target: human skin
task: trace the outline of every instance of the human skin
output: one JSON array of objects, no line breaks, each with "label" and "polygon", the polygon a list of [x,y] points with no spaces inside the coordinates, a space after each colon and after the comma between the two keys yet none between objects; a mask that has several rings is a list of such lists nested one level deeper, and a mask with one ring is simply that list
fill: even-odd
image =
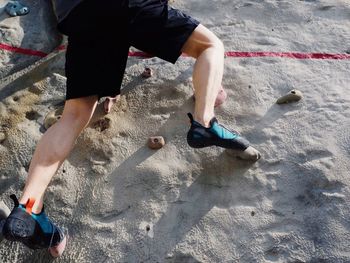
[{"label": "human skin", "polygon": [[[98,100],[98,96],[90,96],[66,101],[63,113],[61,119],[44,134],[38,144],[35,151],[31,162],[25,187],[19,202],[24,205],[30,197],[36,200],[32,212],[38,213],[42,210],[44,194],[52,178],[73,148],[77,138],[82,131],[88,124],[91,119],[96,108]],[[207,127],[214,116],[214,106],[217,95],[221,85],[224,67],[224,45],[212,32],[202,25],[199,25],[191,35],[183,47],[182,52],[196,59],[193,71],[193,83],[196,100],[195,101],[194,117],[196,121]]]}]

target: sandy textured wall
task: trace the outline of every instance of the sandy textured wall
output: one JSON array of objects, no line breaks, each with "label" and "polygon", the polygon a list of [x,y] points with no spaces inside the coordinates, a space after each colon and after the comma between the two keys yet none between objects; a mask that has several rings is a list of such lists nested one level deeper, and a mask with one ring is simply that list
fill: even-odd
[{"label": "sandy textured wall", "polygon": [[[22,1],[30,7],[30,13],[24,17],[10,17],[5,11],[5,6],[8,1],[4,0],[0,0],[0,43],[18,47],[23,47],[30,49],[39,50],[45,52],[50,52],[60,43],[61,38],[56,29],[56,19],[52,12],[51,1],[45,0]],[[0,80],[8,75],[24,68],[35,62],[38,58],[31,56],[24,56],[11,53],[0,50]]]},{"label": "sandy textured wall", "polygon": [[[226,68],[223,84],[229,96],[225,104],[216,111],[219,120],[242,133],[262,152],[263,158],[257,163],[253,164],[234,159],[220,149],[193,150],[187,146],[185,138],[188,127],[187,113],[193,109],[191,78],[192,59],[182,57],[175,66],[154,58],[148,60],[130,59],[123,85],[123,96],[110,115],[104,116],[100,106],[92,123],[79,138],[75,148],[50,185],[46,197],[47,212],[57,222],[69,230],[71,241],[60,262],[350,262],[350,229],[349,210],[350,104],[349,78],[350,60],[299,60],[283,58],[230,58],[225,61]],[[347,0],[293,1],[245,1],[179,0],[174,4],[199,19],[222,39],[228,51],[318,52],[343,53],[350,52],[350,6]],[[47,113],[63,104],[65,81],[63,70],[64,54],[60,53],[24,73],[13,76],[0,90],[0,133],[3,137],[0,146],[0,189],[1,199],[10,205],[8,196],[12,193],[21,194],[32,152],[43,131],[43,119]],[[33,14],[19,19],[5,19],[1,12],[0,29],[5,24],[15,28],[15,32],[28,32],[13,40],[8,33],[10,43],[49,51],[55,42],[48,38],[30,38],[31,32],[53,32],[44,25],[45,18],[37,25],[29,26],[38,17]],[[32,252],[17,244],[2,242],[0,246],[0,262],[50,262],[47,251]],[[27,66],[34,58],[1,52],[1,56],[10,58],[1,61],[1,76]],[[275,104],[276,99],[295,87],[304,93],[304,99],[298,103],[280,106]],[[155,134],[165,136],[168,145],[158,151],[149,150],[145,145],[148,137]],[[139,77],[145,65],[155,70],[155,76],[146,80]],[[111,123],[106,130],[101,129],[101,119]]]}]

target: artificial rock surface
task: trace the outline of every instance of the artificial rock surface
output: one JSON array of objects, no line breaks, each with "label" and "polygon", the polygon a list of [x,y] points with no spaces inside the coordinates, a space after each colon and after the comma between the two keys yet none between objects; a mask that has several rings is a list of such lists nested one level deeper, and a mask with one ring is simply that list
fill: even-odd
[{"label": "artificial rock surface", "polygon": [[[294,60],[283,58],[226,58],[223,85],[228,95],[227,101],[215,111],[219,119],[229,127],[239,130],[262,154],[262,159],[256,163],[245,162],[233,158],[224,151],[217,148],[194,150],[187,146],[185,138],[189,125],[186,113],[193,110],[191,71],[194,60],[182,57],[175,66],[155,58],[144,60],[133,58],[128,62],[121,99],[107,116],[100,105],[91,123],[77,140],[76,146],[49,186],[45,199],[46,209],[51,218],[69,231],[70,238],[66,253],[56,262],[350,262],[350,246],[349,193],[350,121],[349,60]],[[293,1],[244,1],[178,0],[175,5],[196,17],[222,39],[228,51],[286,51],[343,53],[347,50],[350,37],[349,5],[347,0]],[[64,52],[55,53],[33,65],[37,58],[1,51],[0,115],[0,199],[10,206],[9,194],[21,194],[35,145],[44,131],[43,122],[47,113],[61,106],[65,102]],[[27,16],[10,19],[1,13],[0,25],[1,35],[6,43],[48,52],[54,49],[60,37],[53,31],[52,14],[46,1],[33,1],[32,12]],[[31,251],[18,244],[5,241],[0,244],[0,262],[50,262],[47,251]],[[275,105],[277,98],[295,87],[303,92],[304,99],[296,103],[285,105]],[[147,147],[147,138],[156,134],[163,136],[168,143],[156,152]],[[154,69],[154,76],[144,80],[140,75],[146,66]]]}]

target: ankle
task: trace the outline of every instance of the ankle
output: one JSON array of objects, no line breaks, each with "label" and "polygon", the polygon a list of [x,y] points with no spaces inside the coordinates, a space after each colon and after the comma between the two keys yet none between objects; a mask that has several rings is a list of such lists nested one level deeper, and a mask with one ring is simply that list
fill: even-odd
[{"label": "ankle", "polygon": [[43,205],[39,205],[41,206],[33,206],[32,213],[36,214],[40,214],[41,213],[43,209]]},{"label": "ankle", "polygon": [[[43,203],[40,201],[35,201],[34,204],[29,205],[32,207],[30,209],[31,213],[38,214],[40,214],[42,212],[43,208]],[[27,201],[27,202],[26,202],[21,199],[19,203],[22,208],[27,209],[28,203],[28,199]]]},{"label": "ankle", "polygon": [[195,115],[194,118],[195,121],[199,123],[203,126],[207,128],[211,127],[210,126],[210,122],[214,116],[209,116],[211,117],[206,116],[206,117]]}]

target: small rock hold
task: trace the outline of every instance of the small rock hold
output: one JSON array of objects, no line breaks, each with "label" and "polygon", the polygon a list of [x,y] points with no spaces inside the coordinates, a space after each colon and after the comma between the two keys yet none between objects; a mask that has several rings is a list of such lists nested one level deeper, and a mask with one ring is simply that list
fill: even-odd
[{"label": "small rock hold", "polygon": [[[216,98],[214,107],[217,107],[221,105],[225,102],[227,98],[227,94],[224,88],[222,87],[224,86],[221,86],[218,92],[218,94]],[[194,97],[192,97],[194,101],[196,100],[195,95],[192,96]]]},{"label": "small rock hold", "polygon": [[48,129],[60,119],[62,115],[63,111],[63,107],[61,107],[48,113],[44,120],[44,126],[46,130]]},{"label": "small rock hold", "polygon": [[251,146],[250,146],[245,150],[243,151],[230,149],[226,149],[226,151],[228,155],[236,157],[242,160],[251,161],[255,162],[261,159],[261,154],[258,150]]},{"label": "small rock hold", "polygon": [[151,68],[147,67],[146,67],[141,75],[143,78],[149,78],[153,76],[153,72]]},{"label": "small rock hold", "polygon": [[301,100],[303,96],[301,91],[297,90],[293,89],[295,90],[292,90],[287,94],[278,99],[276,103],[278,104],[282,104],[286,103],[295,102]]},{"label": "small rock hold", "polygon": [[148,147],[152,149],[160,149],[165,145],[165,141],[163,137],[161,136],[157,136],[153,137],[150,137],[148,141]]},{"label": "small rock hold", "polygon": [[0,143],[4,142],[6,139],[6,134],[2,132],[0,132]]},{"label": "small rock hold", "polygon": [[225,102],[227,98],[227,94],[225,90],[224,91],[223,87],[221,87],[216,98],[215,105],[213,106],[217,107],[221,105]]}]

